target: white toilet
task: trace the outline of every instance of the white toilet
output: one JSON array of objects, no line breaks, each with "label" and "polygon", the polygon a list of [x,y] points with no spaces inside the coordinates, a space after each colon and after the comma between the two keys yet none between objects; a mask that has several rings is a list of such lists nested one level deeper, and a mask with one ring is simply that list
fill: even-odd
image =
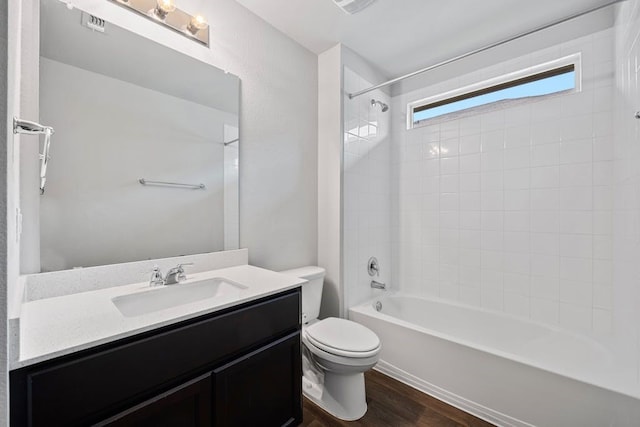
[{"label": "white toilet", "polygon": [[303,394],[332,415],[342,420],[351,421],[361,418],[367,411],[365,396],[364,372],[370,369],[378,362],[381,345],[379,338],[375,333],[362,325],[345,319],[333,318],[318,320],[325,269],[318,267],[310,266],[281,272],[283,273],[308,280],[302,287],[302,294]]}]

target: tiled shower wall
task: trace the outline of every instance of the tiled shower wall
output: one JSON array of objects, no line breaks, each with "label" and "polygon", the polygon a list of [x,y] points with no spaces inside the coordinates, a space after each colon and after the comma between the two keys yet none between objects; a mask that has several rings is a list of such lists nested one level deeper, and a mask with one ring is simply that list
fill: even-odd
[{"label": "tiled shower wall", "polygon": [[623,2],[620,7],[617,17],[616,36],[616,108],[614,116],[615,129],[614,160],[613,256],[614,262],[614,273],[613,277],[614,293],[613,303],[615,308],[613,319],[614,333],[612,338],[619,354],[628,355],[636,369],[636,381],[640,382],[640,126],[640,121],[634,117],[640,106],[640,2]]},{"label": "tiled shower wall", "polygon": [[[391,153],[390,132],[390,111],[383,113],[380,107],[371,105],[371,98],[390,105],[390,97],[378,89],[370,94],[351,99],[344,95],[344,110],[343,219],[344,228],[343,239],[344,277],[347,301],[345,305],[349,307],[363,302],[372,297],[374,292],[370,286],[371,279],[366,268],[368,259],[373,255],[378,259],[380,267],[380,276],[373,278],[387,284],[391,277],[390,200],[390,157]],[[345,94],[355,92],[373,85],[345,65],[343,78]]]},{"label": "tiled shower wall", "polygon": [[[392,220],[393,288],[412,293],[434,296],[551,324],[557,324],[575,331],[607,334],[611,328],[612,280],[612,154],[613,29],[610,29],[435,85],[394,97],[392,101]],[[582,92],[556,95],[539,100],[482,110],[459,119],[434,121],[413,130],[406,130],[406,105],[410,102],[578,52],[582,53]]]}]

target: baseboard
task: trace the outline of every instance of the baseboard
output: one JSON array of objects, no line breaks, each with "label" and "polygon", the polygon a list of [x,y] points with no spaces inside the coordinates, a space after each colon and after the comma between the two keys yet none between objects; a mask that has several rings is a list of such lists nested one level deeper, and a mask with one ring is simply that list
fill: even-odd
[{"label": "baseboard", "polygon": [[423,380],[384,361],[380,360],[374,369],[405,384],[459,409],[498,426],[513,427],[535,427],[530,424],[484,406],[450,392],[442,388]]}]

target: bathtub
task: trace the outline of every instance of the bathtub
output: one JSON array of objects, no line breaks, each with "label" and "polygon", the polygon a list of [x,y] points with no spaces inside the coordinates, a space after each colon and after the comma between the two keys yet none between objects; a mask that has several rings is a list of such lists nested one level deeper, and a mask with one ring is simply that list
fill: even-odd
[{"label": "bathtub", "polygon": [[349,309],[349,318],[375,331],[382,341],[381,359],[376,369],[437,398],[495,424],[507,426],[640,426],[640,390],[637,371],[619,365],[608,350],[594,340],[559,329],[509,316],[458,304],[401,294],[389,294],[369,302]]}]

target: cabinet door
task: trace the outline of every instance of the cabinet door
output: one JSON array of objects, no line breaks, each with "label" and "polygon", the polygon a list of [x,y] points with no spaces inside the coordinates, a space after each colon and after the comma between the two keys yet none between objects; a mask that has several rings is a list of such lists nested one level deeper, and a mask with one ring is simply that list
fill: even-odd
[{"label": "cabinet door", "polygon": [[301,353],[300,332],[295,332],[215,370],[213,375],[214,391],[213,425],[217,427],[252,427],[259,426],[263,427],[299,425],[302,421],[301,382]]},{"label": "cabinet door", "polygon": [[211,427],[211,375],[207,374],[181,385],[109,419],[97,424],[97,426],[124,427]]}]

